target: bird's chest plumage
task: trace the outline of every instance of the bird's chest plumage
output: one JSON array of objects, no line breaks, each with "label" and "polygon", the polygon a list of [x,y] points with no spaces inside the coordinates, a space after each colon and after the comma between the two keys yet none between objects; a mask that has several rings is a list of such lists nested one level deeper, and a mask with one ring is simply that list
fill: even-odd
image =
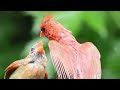
[{"label": "bird's chest plumage", "polygon": [[28,63],[30,64],[19,66],[21,67],[18,67],[10,77],[10,79],[14,78],[23,79],[43,79],[45,75],[45,70],[44,66],[37,63]]}]

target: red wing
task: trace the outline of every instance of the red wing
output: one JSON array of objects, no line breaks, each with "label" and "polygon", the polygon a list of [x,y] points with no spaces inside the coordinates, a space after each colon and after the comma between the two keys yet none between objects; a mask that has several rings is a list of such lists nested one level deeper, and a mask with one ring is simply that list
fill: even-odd
[{"label": "red wing", "polygon": [[71,79],[71,78],[76,79],[81,79],[79,78],[83,79],[84,77],[84,79],[101,78],[101,69],[100,58],[100,54],[96,47],[91,43],[87,42],[88,43],[81,44],[75,45],[77,46],[76,49],[71,48],[68,46],[63,45],[58,43],[59,42],[54,41],[50,41],[49,44],[50,52],[52,59],[53,64],[57,72],[58,78],[59,79],[63,79],[61,78],[68,79],[66,78]]},{"label": "red wing", "polygon": [[75,64],[74,60],[75,62],[74,54],[72,50],[73,49],[71,49],[68,47],[58,43],[59,42],[53,41],[51,40],[49,43],[50,52],[53,64],[55,69],[56,69],[57,73],[59,79],[72,79],[76,77],[74,77],[75,73],[75,68],[76,70],[75,66]]},{"label": "red wing", "polygon": [[13,72],[20,66],[23,64],[23,60],[17,60],[19,61],[15,61],[11,64],[5,69],[5,73],[4,77],[5,79],[8,78],[9,78],[9,77],[12,73]]},{"label": "red wing", "polygon": [[86,43],[81,44],[79,50],[78,51],[78,55],[77,55],[79,59],[78,59],[77,63],[79,64],[77,64],[78,68],[82,67],[80,68],[82,69],[78,69],[81,71],[83,76],[82,77],[82,78],[91,79],[100,79],[101,77],[101,68],[100,57],[101,57],[99,52],[97,48],[90,42],[86,42]]}]

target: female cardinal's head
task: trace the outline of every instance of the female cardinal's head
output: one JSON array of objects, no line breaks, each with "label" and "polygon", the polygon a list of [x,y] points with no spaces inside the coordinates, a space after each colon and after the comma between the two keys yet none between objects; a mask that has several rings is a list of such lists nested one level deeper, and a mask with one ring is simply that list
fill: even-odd
[{"label": "female cardinal's head", "polygon": [[31,58],[35,59],[33,60],[38,60],[42,61],[42,62],[47,60],[47,59],[45,55],[44,47],[43,46],[43,42],[41,41],[39,42],[34,45],[33,46],[30,51],[30,54]]}]

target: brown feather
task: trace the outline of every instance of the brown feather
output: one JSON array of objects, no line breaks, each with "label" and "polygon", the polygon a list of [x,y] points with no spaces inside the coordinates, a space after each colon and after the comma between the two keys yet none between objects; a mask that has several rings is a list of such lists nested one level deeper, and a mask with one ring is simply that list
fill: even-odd
[{"label": "brown feather", "polygon": [[5,73],[4,77],[5,79],[9,78],[9,77],[17,68],[23,64],[23,60],[17,60],[19,61],[15,61],[11,64],[5,69]]},{"label": "brown feather", "polygon": [[[47,73],[45,70],[47,58],[46,59],[45,52],[43,46],[43,42],[41,41],[39,42],[34,45],[33,46],[29,52],[29,55],[24,59],[20,59],[22,60],[15,61],[6,68],[5,72],[4,79],[42,79],[47,78],[47,74],[45,78],[45,74]],[[42,54],[42,58],[41,56]]]}]

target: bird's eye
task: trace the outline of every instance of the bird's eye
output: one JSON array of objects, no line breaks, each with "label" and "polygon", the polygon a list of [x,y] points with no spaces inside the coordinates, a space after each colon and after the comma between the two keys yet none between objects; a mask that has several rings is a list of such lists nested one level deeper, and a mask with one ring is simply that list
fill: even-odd
[{"label": "bird's eye", "polygon": [[45,32],[45,28],[44,27],[40,29],[42,30],[40,31]]},{"label": "bird's eye", "polygon": [[33,53],[34,49],[35,48],[31,48],[31,52]]}]

